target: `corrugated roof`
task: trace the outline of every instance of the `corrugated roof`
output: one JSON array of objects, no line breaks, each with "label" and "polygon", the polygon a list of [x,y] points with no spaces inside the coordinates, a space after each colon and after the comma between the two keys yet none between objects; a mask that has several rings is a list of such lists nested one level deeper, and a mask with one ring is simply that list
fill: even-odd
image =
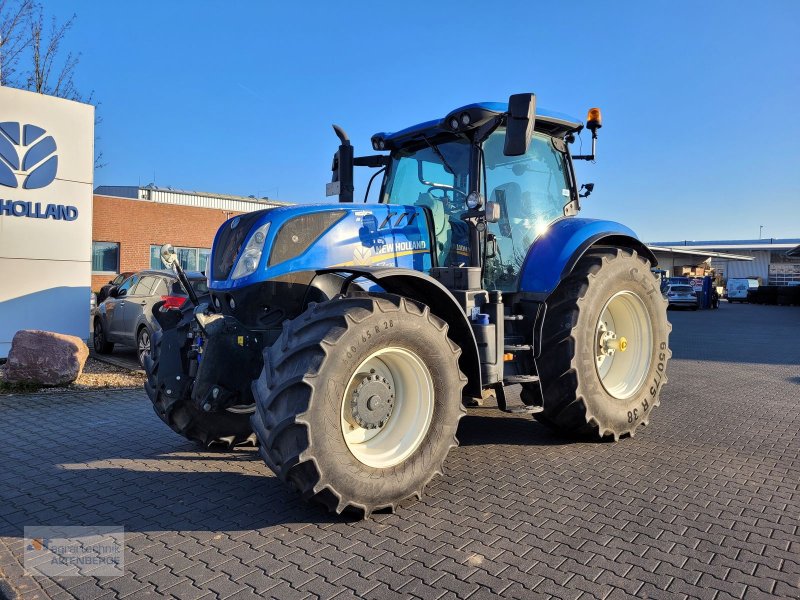
[{"label": "corrugated roof", "polygon": [[269,208],[292,205],[290,203],[267,198],[247,197],[234,195],[175,189],[149,185],[144,187],[136,186],[99,186],[95,188],[94,193],[100,195],[167,204],[171,204],[241,212],[249,212]]},{"label": "corrugated roof", "polygon": [[213,198],[274,205],[283,205],[288,206],[294,203],[277,200],[266,197],[259,198],[255,196],[244,196],[206,192],[201,191],[176,189],[169,187],[161,187],[152,185],[144,186],[106,186],[97,186],[94,191],[95,194],[127,198],[140,199],[149,192],[157,192],[165,194],[180,194],[208,198]]},{"label": "corrugated roof", "polygon": [[647,247],[656,252],[673,253],[677,254],[699,256],[709,258],[719,258],[731,260],[753,261],[755,257],[728,253],[717,252],[701,248],[681,247],[656,246],[651,244]]},{"label": "corrugated roof", "polygon": [[735,240],[712,240],[690,241],[689,240],[668,242],[655,242],[648,244],[652,246],[681,247],[715,249],[731,249],[744,250],[748,249],[759,250],[757,249],[766,250],[786,249],[793,248],[800,243],[800,238],[765,238],[763,239]]}]

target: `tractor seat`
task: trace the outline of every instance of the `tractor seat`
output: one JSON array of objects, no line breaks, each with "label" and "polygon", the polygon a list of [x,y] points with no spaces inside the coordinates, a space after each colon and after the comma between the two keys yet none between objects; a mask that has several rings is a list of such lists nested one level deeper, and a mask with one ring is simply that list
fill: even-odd
[{"label": "tractor seat", "polygon": [[435,241],[439,265],[443,266],[465,261],[464,256],[457,256],[459,249],[468,248],[469,240],[469,232],[467,224],[457,218],[447,214],[442,201],[425,192],[419,194],[416,205],[428,208],[432,213],[434,228],[433,236]]},{"label": "tractor seat", "polygon": [[440,264],[443,264],[442,258],[447,256],[448,250],[448,243],[450,236],[450,225],[449,220],[444,210],[444,206],[441,200],[435,198],[427,192],[424,192],[419,194],[416,204],[418,206],[427,207],[432,213],[434,228],[433,236],[436,246],[436,252],[440,259]]}]

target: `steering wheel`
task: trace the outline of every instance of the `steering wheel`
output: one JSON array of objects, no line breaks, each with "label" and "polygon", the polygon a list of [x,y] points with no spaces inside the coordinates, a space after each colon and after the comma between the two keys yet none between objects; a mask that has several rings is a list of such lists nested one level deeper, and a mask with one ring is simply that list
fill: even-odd
[{"label": "steering wheel", "polygon": [[[439,200],[443,200],[447,198],[447,192],[451,192],[459,194],[466,199],[468,194],[464,192],[453,187],[447,186],[432,186],[428,188],[427,193],[435,199]],[[432,192],[436,191],[434,190],[442,192],[441,196],[436,195]]]}]

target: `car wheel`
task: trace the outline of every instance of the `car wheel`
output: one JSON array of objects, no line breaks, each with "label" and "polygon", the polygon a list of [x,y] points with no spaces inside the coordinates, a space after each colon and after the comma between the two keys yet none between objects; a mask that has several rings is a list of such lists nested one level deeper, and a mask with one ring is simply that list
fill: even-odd
[{"label": "car wheel", "polygon": [[107,341],[102,321],[100,318],[95,320],[94,324],[93,343],[95,352],[99,354],[109,354],[113,351],[114,344]]},{"label": "car wheel", "polygon": [[151,349],[151,336],[147,326],[141,328],[137,336],[137,354],[140,365],[144,368],[144,363],[145,357],[150,355]]}]

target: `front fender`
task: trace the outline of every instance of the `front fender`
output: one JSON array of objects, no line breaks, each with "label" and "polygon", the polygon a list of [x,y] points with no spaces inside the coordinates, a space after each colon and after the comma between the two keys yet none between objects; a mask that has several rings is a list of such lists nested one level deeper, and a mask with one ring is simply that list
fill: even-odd
[{"label": "front fender", "polygon": [[442,284],[425,274],[414,270],[391,267],[349,267],[321,269],[314,272],[321,274],[327,273],[350,274],[352,279],[363,277],[373,282],[386,292],[416,300],[428,306],[433,314],[445,321],[448,325],[448,335],[462,350],[459,360],[459,367],[469,380],[464,389],[465,394],[472,397],[481,397],[482,389],[480,363],[477,344],[474,334],[462,307],[451,293]]},{"label": "front fender", "polygon": [[563,278],[570,273],[580,258],[593,246],[607,246],[629,248],[634,250],[649,260],[654,267],[658,263],[655,256],[630,228],[614,221],[576,218],[566,218],[554,222],[546,232],[534,241],[527,254],[520,272],[518,290],[532,294],[535,298],[543,300],[555,289]]}]

